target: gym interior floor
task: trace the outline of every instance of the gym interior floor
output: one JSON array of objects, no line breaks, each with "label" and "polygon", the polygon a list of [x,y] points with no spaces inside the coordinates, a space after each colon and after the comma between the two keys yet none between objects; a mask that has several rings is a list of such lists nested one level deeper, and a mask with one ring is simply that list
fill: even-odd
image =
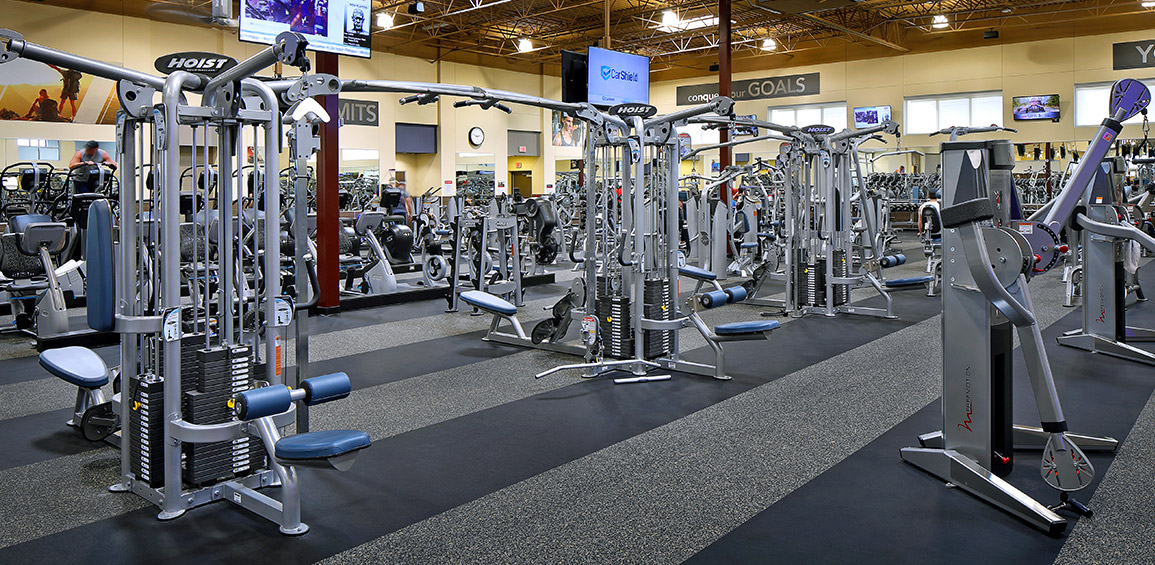
[{"label": "gym interior floor", "polygon": [[[118,451],[85,441],[65,425],[75,390],[42,370],[26,340],[12,338],[0,348],[0,436],[7,447],[0,468],[0,563],[155,562],[501,563],[864,562],[1153,563],[1155,456],[1155,371],[1145,366],[1054,345],[1057,334],[1078,326],[1080,310],[1064,308],[1058,272],[1035,279],[1031,287],[1066,413],[1073,431],[1114,436],[1123,442],[1116,455],[1092,457],[1099,478],[1076,497],[1093,507],[1095,516],[1077,520],[1063,537],[1051,537],[899,460],[899,449],[940,426],[940,301],[919,288],[893,293],[897,321],[854,316],[787,318],[769,341],[726,343],[732,382],[679,374],[669,381],[615,386],[609,378],[586,380],[571,372],[534,380],[534,373],[573,360],[561,355],[481,342],[490,317],[443,313],[443,300],[344,313],[311,321],[312,374],[347,371],[355,389],[349,398],[312,409],[313,429],[352,428],[368,431],[374,442],[348,473],[302,469],[303,518],[313,529],[302,538],[283,537],[274,524],[223,502],[201,507],[170,523],[156,521],[157,509],[136,496],[107,493],[118,472]],[[1021,453],[1010,481],[1048,505],[1059,501],[1039,477],[1037,453]],[[529,325],[564,292],[573,273],[561,269],[558,284],[528,289],[522,316]],[[1016,358],[1015,414],[1022,423],[1038,422],[1020,356]],[[705,313],[708,324],[757,319],[763,309],[737,304]],[[1131,324],[1155,327],[1155,305],[1140,302],[1128,310]],[[886,273],[893,277],[918,275],[924,265],[919,250],[911,249],[911,263]],[[690,359],[709,359],[703,339],[686,331]],[[856,291],[853,299],[877,305],[871,291]],[[1155,281],[1155,265],[1147,264],[1140,277]],[[103,348],[100,353],[114,365],[117,349]]]}]

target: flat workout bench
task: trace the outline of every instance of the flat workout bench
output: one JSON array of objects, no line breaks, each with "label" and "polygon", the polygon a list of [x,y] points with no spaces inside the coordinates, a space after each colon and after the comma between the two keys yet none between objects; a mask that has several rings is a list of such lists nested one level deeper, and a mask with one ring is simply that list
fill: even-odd
[{"label": "flat workout bench", "polygon": [[[585,354],[585,348],[577,346],[543,340],[536,342],[526,334],[520,321],[517,316],[518,310],[515,305],[495,295],[480,290],[470,290],[459,294],[460,300],[473,308],[492,314],[493,318],[488,332],[483,340],[512,345],[525,346],[581,356]],[[514,333],[499,331],[500,324],[503,319],[508,320],[513,329]]]}]

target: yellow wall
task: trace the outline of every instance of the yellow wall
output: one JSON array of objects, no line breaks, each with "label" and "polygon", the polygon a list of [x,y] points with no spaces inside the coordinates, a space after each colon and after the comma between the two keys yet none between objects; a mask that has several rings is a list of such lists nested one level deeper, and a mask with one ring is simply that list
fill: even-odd
[{"label": "yellow wall", "polygon": [[[1150,39],[1152,31],[1113,34],[1021,43],[818,65],[774,69],[735,75],[734,80],[818,72],[821,76],[821,92],[816,95],[736,102],[735,112],[739,114],[754,114],[766,120],[768,107],[844,101],[849,109],[863,106],[891,105],[894,120],[903,123],[903,97],[993,90],[1004,92],[1004,126],[1019,129],[1017,135],[1004,132],[973,135],[975,139],[1009,138],[1016,142],[1080,141],[1082,148],[1097,128],[1074,126],[1074,85],[1130,78],[1145,79],[1155,77],[1155,70],[1112,71],[1112,43]],[[1011,112],[1010,96],[1056,93],[1060,95],[1062,118],[1058,124],[1047,121],[1014,121]],[[711,82],[709,77],[652,83],[651,100],[663,113],[676,109],[676,86]],[[935,153],[942,138],[910,134],[900,139],[903,147],[932,148]],[[777,153],[778,142],[761,142],[742,146],[735,150],[770,157]],[[1131,138],[1143,136],[1139,126],[1127,126],[1121,137]],[[705,163],[717,158],[717,151],[706,155]],[[866,147],[883,147],[878,142],[869,142]],[[896,159],[891,170],[901,163]]]},{"label": "yellow wall", "polygon": [[[769,106],[843,101],[849,106],[892,105],[895,121],[903,122],[903,97],[1000,89],[1005,96],[1058,93],[1062,100],[1062,122],[1013,122],[1008,101],[1005,106],[1004,125],[1021,129],[1012,139],[1017,142],[1087,140],[1095,128],[1073,126],[1074,84],[1115,80],[1122,77],[1151,78],[1155,71],[1112,71],[1111,43],[1151,38],[1148,31],[988,46],[961,50],[760,71],[736,75],[734,80],[811,72],[821,73],[821,94],[811,96],[738,102],[735,112],[765,117]],[[551,112],[515,105],[513,115],[473,108],[454,109],[450,100],[424,106],[396,104],[401,95],[349,93],[345,97],[379,101],[381,127],[347,126],[341,128],[341,147],[380,150],[380,170],[403,169],[409,174],[410,192],[453,180],[457,152],[494,152],[495,178],[503,185],[507,182],[509,162],[505,157],[508,129],[542,132],[542,155],[535,173],[535,193],[554,179],[557,160],[581,159],[581,149],[552,147]],[[263,47],[238,42],[235,30],[200,28],[9,0],[0,0],[0,12],[5,14],[4,26],[20,31],[30,41],[76,53],[94,54],[109,62],[152,73],[154,59],[163,54],[185,50],[217,51],[243,60]],[[519,72],[376,53],[371,60],[340,58],[341,78],[441,82],[510,90],[555,99],[561,98],[561,79],[539,72]],[[0,138],[83,139],[113,140],[113,126],[0,121]],[[398,121],[439,125],[439,155],[395,155],[394,124]],[[708,82],[709,77],[652,83],[651,101],[663,111],[675,110],[675,90],[678,85]],[[903,137],[903,147],[936,148],[939,140],[921,134]],[[776,141],[743,146],[739,151],[770,157],[778,151]],[[483,128],[487,137],[480,148],[469,145],[466,133],[474,126]],[[1122,137],[1141,137],[1138,126],[1128,126]],[[716,153],[703,155],[699,173],[716,157]],[[1001,133],[980,135],[975,138],[1006,137]]]},{"label": "yellow wall", "polygon": [[[455,156],[457,152],[489,152],[505,157],[507,129],[543,132],[543,141],[550,139],[550,112],[514,104],[512,116],[497,110],[453,109],[453,99],[424,106],[397,104],[400,94],[346,93],[342,97],[379,101],[379,127],[345,126],[340,129],[340,147],[380,150],[380,170],[406,169],[411,191],[454,180]],[[4,26],[22,33],[27,40],[72,53],[92,55],[111,63],[153,74],[153,61],[161,55],[179,51],[212,51],[243,59],[259,51],[263,46],[238,42],[235,30],[201,28],[8,0],[0,0],[0,12],[5,14]],[[375,52],[370,60],[341,57],[339,75],[344,79],[370,79],[452,83],[510,90],[540,96],[560,98],[560,78],[541,74],[485,68],[446,62],[431,63],[425,60]],[[112,140],[115,136],[114,126],[0,121],[0,138],[75,139]],[[438,155],[395,155],[394,125],[397,121],[440,125]],[[542,172],[535,171],[535,179],[553,176],[554,147],[544,144]],[[474,126],[483,127],[487,137],[481,147],[472,147],[467,140],[467,131]],[[508,162],[503,157],[495,160],[498,183],[506,184]]]}]

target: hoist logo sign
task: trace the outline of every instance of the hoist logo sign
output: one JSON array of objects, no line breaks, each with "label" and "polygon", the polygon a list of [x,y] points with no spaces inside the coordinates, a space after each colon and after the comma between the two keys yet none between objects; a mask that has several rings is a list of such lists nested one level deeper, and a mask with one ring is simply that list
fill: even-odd
[{"label": "hoist logo sign", "polygon": [[160,72],[166,74],[181,70],[204,75],[213,76],[237,65],[237,60],[227,56],[204,52],[180,52],[162,56],[156,59],[154,66]]},{"label": "hoist logo sign", "polygon": [[835,129],[834,127],[825,125],[810,125],[802,128],[803,132],[814,135],[826,135],[834,133]]},{"label": "hoist logo sign", "polygon": [[647,118],[657,114],[657,108],[651,105],[630,103],[616,105],[610,108],[609,112],[620,117],[636,117]]}]

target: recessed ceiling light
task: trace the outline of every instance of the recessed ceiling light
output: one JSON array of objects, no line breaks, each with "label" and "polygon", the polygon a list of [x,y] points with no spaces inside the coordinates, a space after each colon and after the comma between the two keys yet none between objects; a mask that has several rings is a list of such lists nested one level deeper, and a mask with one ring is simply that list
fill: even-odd
[{"label": "recessed ceiling light", "polygon": [[394,14],[383,11],[378,13],[377,12],[376,21],[378,27],[386,30],[391,29],[394,25]]},{"label": "recessed ceiling light", "polygon": [[1144,1],[1140,3],[1141,7],[1146,8],[1151,8],[1155,7],[1155,1]]}]

